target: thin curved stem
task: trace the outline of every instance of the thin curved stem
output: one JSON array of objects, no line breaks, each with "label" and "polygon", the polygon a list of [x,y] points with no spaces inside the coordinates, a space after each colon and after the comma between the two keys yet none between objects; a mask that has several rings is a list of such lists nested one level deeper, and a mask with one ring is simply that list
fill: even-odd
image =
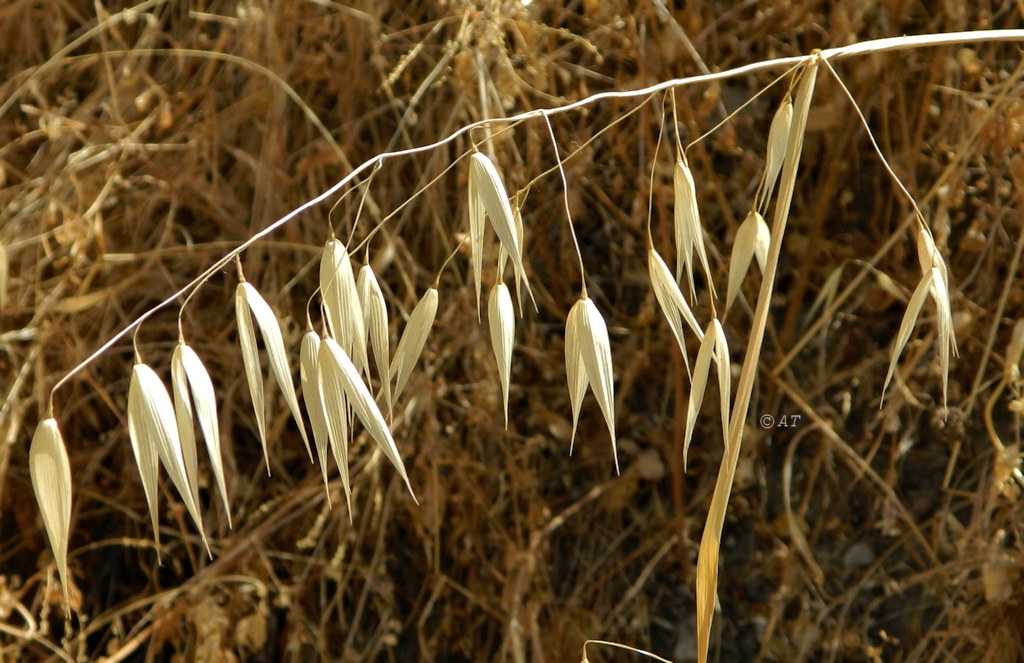
[{"label": "thin curved stem", "polygon": [[581,253],[570,210],[568,196],[568,184],[564,169],[559,152],[557,142],[550,119],[548,115],[544,115],[545,124],[546,124],[551,141],[558,168],[563,184],[563,200],[571,236],[576,253],[577,258],[580,271],[581,283],[581,297],[586,298],[587,296],[585,270]]}]

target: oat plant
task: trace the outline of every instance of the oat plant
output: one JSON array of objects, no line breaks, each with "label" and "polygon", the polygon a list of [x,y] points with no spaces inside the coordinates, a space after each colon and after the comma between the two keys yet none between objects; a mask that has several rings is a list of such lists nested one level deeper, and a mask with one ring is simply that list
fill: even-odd
[{"label": "oat plant", "polygon": [[[576,301],[564,308],[564,359],[572,425],[566,455],[573,451],[586,392],[592,390],[609,434],[615,471],[620,472],[615,405],[616,367],[606,308],[597,287],[587,290],[588,274],[571,212],[571,181],[565,165],[583,146],[563,157],[550,118],[615,98],[651,100],[684,88],[760,72],[784,72],[777,82],[787,86],[769,129],[765,168],[733,244],[728,264],[725,303],[719,302],[712,263],[717,258],[700,218],[702,174],[677,137],[672,163],[671,247],[659,249],[648,218],[645,255],[651,291],[683,358],[690,379],[681,452],[684,467],[708,385],[717,382],[723,454],[700,543],[696,567],[696,624],[698,661],[708,660],[718,587],[720,545],[750,409],[817,78],[831,69],[830,61],[889,51],[949,44],[1024,40],[1023,31],[989,31],[886,39],[758,63],[736,69],[663,82],[643,89],[597,94],[553,108],[469,124],[431,144],[380,154],[350,170],[343,179],[241,243],[164,301],[135,319],[57,382],[30,445],[29,470],[69,612],[68,551],[73,489],[70,460],[54,414],[54,394],[69,380],[160,311],[190,297],[214,275],[236,263],[235,325],[260,446],[268,474],[271,470],[273,406],[265,389],[264,360],[312,462],[316,462],[330,500],[329,459],[338,467],[350,519],[354,521],[356,480],[350,471],[360,427],[376,453],[386,459],[415,504],[417,477],[406,469],[398,426],[404,401],[417,395],[416,371],[430,364],[429,343],[441,302],[455,300],[455,278],[442,279],[461,246],[460,242],[408,314],[393,353],[388,329],[401,303],[388,300],[370,264],[372,234],[385,231],[399,209],[384,216],[362,244],[342,241],[329,232],[320,251],[318,281],[311,289],[305,329],[297,348],[280,316],[242,271],[242,256],[249,248],[310,209],[331,200],[366,173],[403,158],[452,146],[478,129],[543,122],[557,163],[545,175],[558,172],[580,280]],[[169,368],[172,389],[169,393],[158,368],[144,363],[136,346],[128,391],[127,426],[160,560],[159,488],[162,466],[210,556],[214,555],[204,527],[196,430],[203,435],[220,501],[230,526],[232,477],[223,466],[216,386],[222,376],[210,375],[198,353],[184,340],[179,316],[179,336]],[[480,326],[485,266],[488,280],[486,337],[496,366],[505,427],[509,426],[509,395],[514,383],[516,324],[512,295],[505,281],[509,261],[523,325],[531,324],[522,291],[538,309],[525,250],[532,225],[521,191],[510,195],[499,164],[472,143],[438,178],[457,167],[466,174],[468,258],[463,268],[472,284]],[[914,208],[921,277],[911,291],[881,392],[900,382],[899,360],[928,301],[934,305],[943,396],[945,403],[950,360],[957,353],[949,271],[924,217],[871,138],[887,170]],[[762,275],[749,320],[735,313],[728,328],[722,321],[741,296],[755,258]],[[1023,344],[1018,333],[1007,361],[1006,388],[1020,389],[1018,364]],[[7,252],[0,244],[0,311],[6,306]],[[735,387],[731,351],[742,338],[746,344]],[[498,239],[497,259],[486,264],[488,230]],[[414,204],[436,178],[410,194],[403,206]],[[706,294],[709,313],[702,322],[694,310]],[[351,257],[366,250],[366,262],[357,273]],[[691,367],[688,341],[700,346]],[[295,387],[295,359],[302,402]],[[592,639],[591,645],[621,646]],[[704,278],[699,289],[694,267]]]}]

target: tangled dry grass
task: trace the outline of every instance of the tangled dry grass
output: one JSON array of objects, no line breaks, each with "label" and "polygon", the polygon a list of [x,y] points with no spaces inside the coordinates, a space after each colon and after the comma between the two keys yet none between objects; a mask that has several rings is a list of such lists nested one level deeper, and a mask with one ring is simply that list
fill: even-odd
[{"label": "tangled dry grass", "polygon": [[[13,0],[0,9],[0,238],[10,275],[0,313],[0,644],[12,660],[574,660],[587,637],[624,642],[681,662],[695,659],[695,560],[722,451],[716,398],[707,398],[682,472],[688,381],[676,341],[662,318],[647,276],[646,219],[652,186],[656,244],[671,245],[673,174],[669,158],[650,175],[662,117],[661,100],[608,100],[550,119],[565,159],[566,202],[547,130],[538,119],[496,136],[491,144],[510,191],[530,187],[523,203],[527,269],[538,308],[517,321],[506,425],[488,325],[478,325],[469,248],[466,167],[445,171],[479,135],[387,164],[372,177],[358,225],[361,190],[306,212],[244,254],[245,275],[268,299],[296,358],[327,229],[363,240],[383,217],[400,210],[369,242],[369,255],[390,309],[393,339],[454,248],[464,247],[441,276],[437,317],[418,367],[395,406],[393,428],[420,505],[363,434],[351,450],[352,522],[336,468],[329,471],[330,502],[284,400],[270,392],[268,479],[231,308],[235,269],[216,273],[185,308],[182,331],[209,368],[218,392],[231,529],[209,463],[200,463],[200,492],[212,561],[168,480],[160,487],[161,567],[125,422],[133,345],[119,342],[56,392],[56,412],[70,456],[75,491],[69,553],[71,620],[63,619],[62,593],[28,475],[28,442],[56,381],[107,339],[241,242],[381,152],[429,143],[471,122],[688,75],[879,37],[1023,24],[1016,2],[702,2],[682,9],[661,1],[333,3],[327,0],[145,1],[131,8],[80,1]],[[1024,561],[1015,476],[1022,400],[1013,325],[1024,316],[1019,280],[1024,180],[1024,83],[1018,45],[993,44],[867,56],[836,65],[891,163],[923,209],[949,268],[960,360],[953,363],[945,407],[931,313],[913,335],[881,410],[878,400],[905,304],[920,276],[908,204],[883,169],[842,89],[826,75],[818,83],[721,553],[720,604],[711,650],[719,660],[1017,661],[1024,652],[1024,604],[1014,588]],[[771,91],[690,151],[716,283],[723,293],[730,248],[758,187],[770,121],[783,93]],[[620,476],[615,474],[607,427],[595,400],[585,400],[572,458],[567,455],[572,422],[564,371],[563,322],[580,289],[564,206],[574,220],[590,294],[604,314],[613,350]],[[676,135],[695,139],[772,81],[761,74],[680,90]],[[177,310],[167,309],[141,326],[139,352],[167,378],[178,334]],[[744,339],[756,290],[748,283],[722,326],[731,339]],[[589,660],[620,660],[623,654],[596,646]],[[694,313],[709,320],[704,296]]]}]

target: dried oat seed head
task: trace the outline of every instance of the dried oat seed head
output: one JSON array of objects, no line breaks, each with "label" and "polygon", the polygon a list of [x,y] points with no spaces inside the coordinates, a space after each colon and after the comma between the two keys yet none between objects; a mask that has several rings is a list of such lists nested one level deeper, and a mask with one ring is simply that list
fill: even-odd
[{"label": "dried oat seed head", "polygon": [[157,519],[156,509],[157,469],[156,457],[162,463],[196,524],[209,554],[210,550],[203,527],[197,504],[193,499],[189,483],[175,414],[170,395],[159,376],[146,364],[136,363],[133,368],[128,401],[128,418],[129,432],[143,479],[156,535]]},{"label": "dried oat seed head", "polygon": [[409,318],[397,348],[391,367],[391,377],[397,379],[392,398],[397,401],[406,384],[421,353],[435,319],[438,305],[438,290],[434,287],[430,287],[414,308]]},{"label": "dried oat seed head", "polygon": [[769,132],[766,160],[766,165],[763,197],[761,199],[761,206],[766,206],[772,195],[780,173],[787,146],[792,125],[793,111],[792,98],[787,94],[772,121]]},{"label": "dried oat seed head", "polygon": [[304,403],[310,420],[317,455],[320,465],[328,501],[330,504],[330,493],[328,485],[327,462],[327,449],[330,438],[326,412],[321,399],[318,378],[319,369],[318,356],[321,339],[315,331],[310,330],[303,337],[300,349],[300,381]]},{"label": "dried oat seed head", "polygon": [[480,306],[480,299],[482,287],[482,273],[485,221],[485,213],[484,203],[479,190],[478,178],[473,176],[473,167],[471,163],[470,170],[470,176],[468,180],[468,197],[470,232],[470,244],[472,269],[476,298],[476,305],[478,313],[478,323],[481,317]]},{"label": "dried oat seed head", "polygon": [[709,289],[714,297],[715,291],[704,244],[703,234],[700,222],[695,186],[692,174],[684,158],[680,158],[676,163],[674,174],[674,195],[675,199],[674,224],[677,255],[677,278],[680,278],[685,267],[692,297],[696,295],[693,274],[693,253],[696,252],[706,276]]},{"label": "dried oat seed head", "polygon": [[33,436],[29,452],[29,468],[33,488],[54,557],[63,590],[66,613],[69,617],[71,610],[67,569],[67,558],[72,498],[72,484],[69,460],[64,442],[54,418],[48,418],[39,422]]},{"label": "dried oat seed head", "polygon": [[328,351],[320,356],[322,360],[321,373],[325,378],[325,384],[340,385],[345,393],[348,402],[368,433],[377,443],[380,449],[395,467],[415,500],[405,467],[387,424],[367,386],[362,380],[359,373],[350,359],[344,351],[331,337],[323,339],[322,347]]},{"label": "dried oat seed head", "polygon": [[474,190],[481,200],[488,218],[502,246],[512,261],[517,281],[522,281],[529,293],[529,283],[525,273],[522,256],[522,238],[516,229],[515,218],[503,183],[495,166],[486,155],[476,152],[471,156],[470,169],[470,178],[474,183]]},{"label": "dried oat seed head", "polygon": [[884,401],[884,396],[888,386],[894,374],[898,360],[913,330],[914,326],[929,292],[934,276],[934,270],[929,270],[923,277],[915,289],[909,301],[899,329],[896,342],[882,390],[881,401]]},{"label": "dried oat seed head", "polygon": [[690,373],[690,365],[686,348],[683,321],[691,328],[700,340],[703,336],[703,332],[700,328],[690,308],[680,290],[667,265],[655,249],[651,248],[648,252],[648,261],[649,273],[656,299],[664,315],[668,321],[684,358],[687,372]]},{"label": "dried oat seed head", "polygon": [[341,477],[351,522],[353,517],[348,456],[348,443],[351,431],[349,426],[351,413],[342,379],[335,367],[335,363],[332,358],[330,349],[324,339],[319,345],[317,356],[317,379],[320,398],[328,427],[329,440]]},{"label": "dried oat seed head", "polygon": [[206,367],[192,348],[180,341],[172,356],[172,388],[177,426],[181,441],[187,476],[194,501],[199,505],[197,457],[192,401],[195,401],[195,412],[203,434],[218,488],[228,521],[231,528],[231,516],[224,474],[214,387]]},{"label": "dried oat seed head", "polygon": [[588,380],[586,370],[582,358],[580,330],[580,319],[584,315],[583,300],[581,299],[571,308],[567,317],[564,342],[566,363],[567,383],[569,391],[573,418],[572,434],[570,444],[570,456],[572,453],[582,402],[588,386]]},{"label": "dried oat seed head", "polygon": [[567,373],[574,417],[574,431],[583,394],[588,383],[592,389],[601,409],[611,436],[613,455],[617,474],[619,470],[615,429],[613,368],[607,327],[602,316],[591,299],[585,297],[578,300],[570,311],[566,329],[566,345]]},{"label": "dried oat seed head", "polygon": [[392,396],[390,378],[389,322],[385,298],[374,273],[368,263],[362,267],[358,276],[358,290],[364,317],[364,324],[368,334],[378,374],[381,380],[384,398],[390,420],[392,412]]},{"label": "dried oat seed head", "polygon": [[279,323],[271,308],[259,293],[250,283],[243,281],[236,288],[236,313],[246,372],[260,429],[261,440],[269,474],[270,470],[267,446],[261,369],[252,321],[246,309],[251,312],[260,330],[269,359],[272,372],[280,388],[298,428],[311,462],[313,458],[305,428],[300,412]]},{"label": "dried oat seed head", "polygon": [[328,327],[332,335],[353,359],[361,372],[368,371],[368,362],[366,344],[366,330],[357,287],[349,254],[344,245],[338,239],[332,239],[326,243],[321,260],[319,277],[321,293],[327,315]]},{"label": "dried oat seed head", "polygon": [[707,384],[707,380],[712,359],[716,366],[719,385],[721,420],[724,444],[729,445],[730,433],[731,360],[726,335],[719,320],[715,318],[710,323],[702,341],[695,367],[687,413],[687,421],[683,452],[684,472],[687,464],[688,448],[692,439],[696,418],[699,414]]},{"label": "dried oat seed head", "polygon": [[770,233],[766,222],[758,212],[751,210],[737,231],[730,260],[726,305],[726,311],[730,309],[738,293],[743,280],[748,270],[753,257],[757,255],[759,267],[763,269],[770,237]]},{"label": "dried oat seed head", "polygon": [[508,400],[510,381],[511,364],[515,333],[515,317],[512,299],[507,287],[503,282],[498,282],[492,287],[488,302],[488,317],[492,347],[496,360],[502,389],[505,425],[507,429],[508,423]]}]

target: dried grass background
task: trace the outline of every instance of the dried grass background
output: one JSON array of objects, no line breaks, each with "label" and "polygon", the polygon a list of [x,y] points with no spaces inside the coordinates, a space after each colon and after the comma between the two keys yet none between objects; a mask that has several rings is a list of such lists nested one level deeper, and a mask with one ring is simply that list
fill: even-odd
[{"label": "dried grass background", "polygon": [[[0,652],[9,660],[577,661],[588,636],[624,642],[681,662],[695,658],[693,567],[722,451],[715,397],[706,399],[684,476],[681,455],[687,383],[681,357],[647,282],[644,238],[650,167],[661,117],[658,97],[566,162],[570,201],[593,296],[609,322],[615,367],[621,476],[615,476],[606,427],[594,399],[587,398],[572,458],[561,332],[580,285],[556,172],[537,181],[524,204],[528,270],[540,310],[518,321],[507,432],[486,322],[478,326],[467,250],[441,276],[439,315],[419,367],[396,408],[394,430],[420,504],[416,506],[364,434],[353,449],[353,524],[332,466],[332,509],[279,393],[269,421],[272,477],[266,477],[231,311],[234,269],[215,275],[184,312],[184,334],[209,367],[218,391],[234,529],[228,529],[205,457],[199,464],[211,562],[166,476],[161,480],[162,566],[158,565],[125,418],[132,343],[120,343],[58,391],[54,405],[71,457],[75,494],[69,557],[75,618],[65,624],[54,564],[30,486],[27,445],[54,383],[106,339],[233,247],[381,151],[431,143],[466,123],[687,75],[883,36],[1022,25],[1022,6],[1012,1],[754,2],[495,1],[337,2],[326,0],[148,0],[125,16],[120,5],[78,0],[12,0],[0,7],[0,235],[10,261],[9,303],[0,313]],[[885,173],[841,90],[824,72],[818,85],[738,477],[725,527],[714,650],[718,660],[1017,661],[1024,653],[1024,602],[1014,587],[1024,562],[1019,503],[1003,493],[984,414],[993,392],[992,429],[1008,445],[1020,435],[1002,365],[1013,324],[1024,312],[1018,277],[1024,177],[1024,86],[1018,46],[949,47],[852,59],[837,66],[897,171],[921,204],[949,264],[961,357],[951,367],[949,407],[944,412],[930,321],[916,332],[882,410],[877,405],[892,343],[918,270],[907,206]],[[392,344],[417,299],[468,229],[463,162],[404,209],[370,242],[370,255],[391,308]],[[750,207],[779,90],[775,89],[690,153],[721,292],[733,235]],[[328,217],[329,205],[307,212],[244,256],[245,274],[279,313],[294,365],[328,224],[348,238],[359,199],[352,194]],[[385,164],[372,182],[357,238],[464,153],[465,138],[447,148]],[[683,140],[701,134],[772,80],[756,75],[679,92]],[[556,164],[542,120],[498,137],[494,151],[511,191]],[[638,105],[611,100],[553,118],[562,157]],[[178,329],[170,308],[141,327],[141,355],[167,378]],[[655,240],[668,250],[672,167],[664,150],[654,184]],[[724,323],[736,360],[750,317],[742,301]],[[810,309],[827,284],[856,286],[833,306]],[[793,428],[762,429],[759,416],[802,417]],[[626,653],[592,648],[590,661],[625,660]],[[868,259],[892,281],[863,271]]]}]

